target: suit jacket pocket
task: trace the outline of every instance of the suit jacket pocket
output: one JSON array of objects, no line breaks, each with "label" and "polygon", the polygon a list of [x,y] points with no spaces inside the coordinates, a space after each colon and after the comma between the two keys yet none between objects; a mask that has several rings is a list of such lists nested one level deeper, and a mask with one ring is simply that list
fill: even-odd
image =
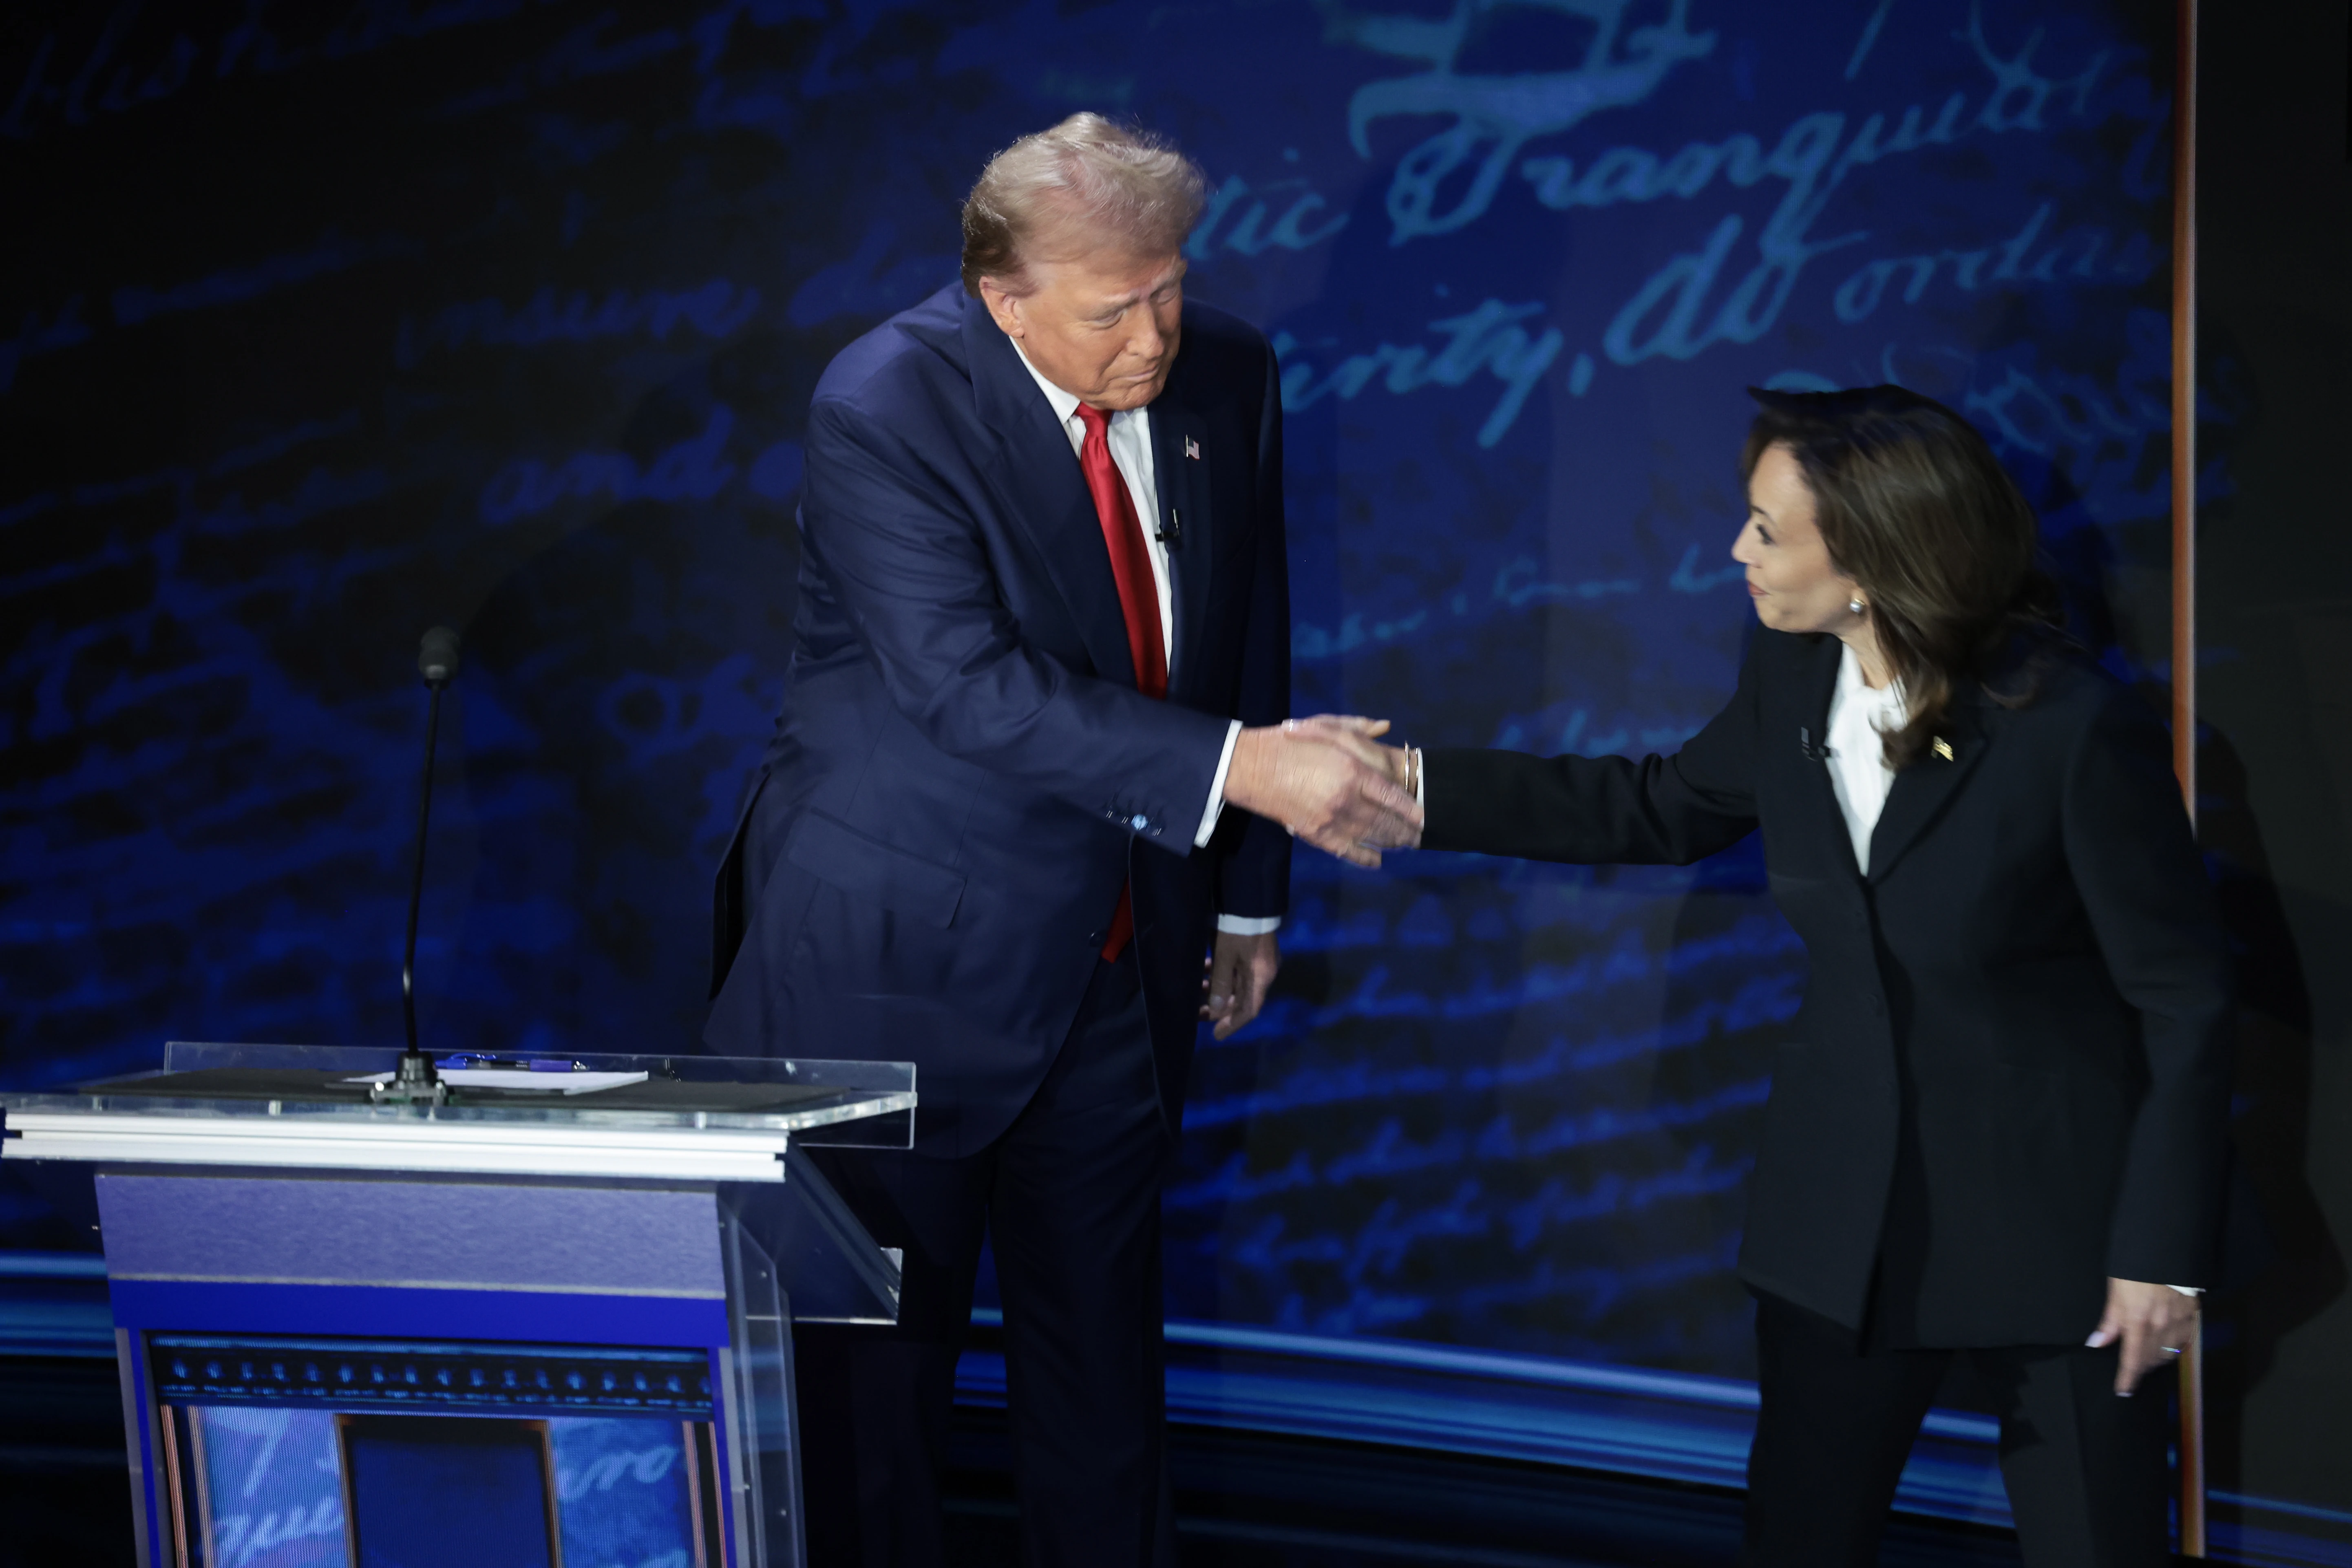
[{"label": "suit jacket pocket", "polygon": [[1892,1081],[1875,1080],[1837,1053],[1806,1043],[1788,1042],[1778,1048],[1741,1251],[1741,1272],[1750,1282],[1853,1327],[1860,1324],[1896,1153],[1897,1102]]},{"label": "suit jacket pocket", "polygon": [[950,869],[866,837],[822,812],[809,811],[793,828],[785,854],[792,863],[845,892],[868,899],[895,912],[941,929],[952,925],[966,879]]}]

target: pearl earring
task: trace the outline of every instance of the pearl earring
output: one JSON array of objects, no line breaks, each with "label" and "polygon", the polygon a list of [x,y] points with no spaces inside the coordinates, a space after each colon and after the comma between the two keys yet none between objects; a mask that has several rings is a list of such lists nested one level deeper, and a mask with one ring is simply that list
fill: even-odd
[{"label": "pearl earring", "polygon": [[1865,606],[1863,601],[1857,595],[1851,598],[1848,606],[1850,613],[1859,616],[1864,613]]}]

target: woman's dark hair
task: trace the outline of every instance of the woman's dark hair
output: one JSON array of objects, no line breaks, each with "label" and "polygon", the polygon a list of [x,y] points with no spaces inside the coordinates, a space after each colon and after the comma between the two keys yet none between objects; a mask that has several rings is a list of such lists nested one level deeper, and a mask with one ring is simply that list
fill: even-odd
[{"label": "woman's dark hair", "polygon": [[[1900,770],[1925,752],[1944,728],[1954,695],[1966,683],[1990,681],[2013,658],[2021,636],[2040,643],[2054,629],[2059,606],[2054,584],[2037,566],[2038,526],[2032,510],[1980,434],[1959,415],[1930,399],[1893,384],[1831,392],[1794,393],[1748,389],[1760,406],[1740,457],[1743,480],[1775,445],[1790,449],[1816,503],[1816,520],[1832,563],[1861,588],[1891,675],[1904,685],[1908,721],[1885,741],[1887,763]],[[2007,706],[2030,701],[2033,681],[2030,667],[2022,682],[1995,695]]]}]

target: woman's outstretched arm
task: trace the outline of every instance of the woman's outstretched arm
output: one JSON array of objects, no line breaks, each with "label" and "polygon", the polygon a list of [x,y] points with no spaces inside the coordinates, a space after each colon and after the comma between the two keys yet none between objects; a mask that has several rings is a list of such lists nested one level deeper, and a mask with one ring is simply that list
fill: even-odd
[{"label": "woman's outstretched arm", "polygon": [[1543,758],[1509,751],[1430,748],[1422,754],[1426,818],[1421,847],[1575,863],[1690,863],[1734,844],[1756,826],[1754,775],[1759,726],[1757,663],[1766,638],[1760,636],[1743,666],[1738,688],[1728,705],[1672,756]]}]

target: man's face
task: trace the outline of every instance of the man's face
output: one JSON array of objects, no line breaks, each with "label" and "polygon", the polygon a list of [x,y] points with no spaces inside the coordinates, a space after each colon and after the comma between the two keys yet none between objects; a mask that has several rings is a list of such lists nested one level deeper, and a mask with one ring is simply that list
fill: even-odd
[{"label": "man's face", "polygon": [[1028,264],[1032,292],[1015,297],[989,279],[981,279],[982,297],[1000,328],[1018,342],[1034,367],[1049,381],[1093,406],[1114,412],[1144,406],[1159,395],[1175,361],[1180,341],[1182,279],[1187,267],[1181,254],[1139,258],[1097,236],[1079,231]]}]

